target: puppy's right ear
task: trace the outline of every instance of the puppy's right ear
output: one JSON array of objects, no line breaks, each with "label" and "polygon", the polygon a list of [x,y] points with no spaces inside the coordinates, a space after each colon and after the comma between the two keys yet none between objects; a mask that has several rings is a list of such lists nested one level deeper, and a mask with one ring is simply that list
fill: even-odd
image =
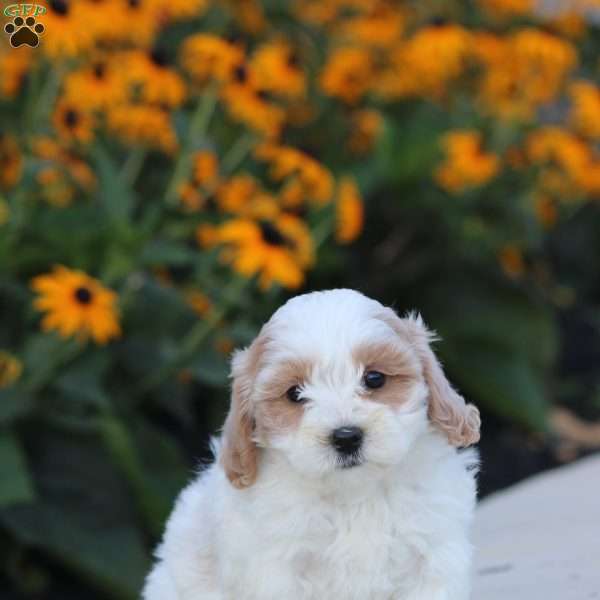
[{"label": "puppy's right ear", "polygon": [[232,360],[232,374],[233,380],[231,406],[223,428],[223,441],[220,458],[227,477],[234,487],[241,489],[248,487],[254,483],[257,473],[257,447],[253,439],[254,421],[250,399],[250,394],[253,381],[251,358],[254,351],[253,345],[248,348],[235,353]]}]

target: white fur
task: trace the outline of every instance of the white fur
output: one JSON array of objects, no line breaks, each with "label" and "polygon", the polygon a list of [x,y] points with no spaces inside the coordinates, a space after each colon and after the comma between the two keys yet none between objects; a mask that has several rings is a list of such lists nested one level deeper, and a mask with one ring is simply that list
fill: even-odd
[{"label": "white fur", "polygon": [[[317,364],[302,391],[309,398],[298,428],[256,440],[260,448],[257,482],[242,490],[231,486],[218,459],[182,492],[168,523],[164,539],[156,554],[157,562],[146,583],[143,600],[393,600],[465,600],[469,599],[471,552],[468,533],[475,502],[475,451],[454,449],[445,436],[427,420],[428,389],[423,379],[414,385],[405,401],[396,407],[368,401],[359,396],[362,374],[350,358],[351,349],[358,343],[375,339],[395,341],[410,352],[410,346],[376,316],[384,308],[378,303],[348,289],[297,296],[277,311],[265,328],[273,340],[266,346],[264,363],[252,391],[252,403],[259,403],[262,383],[269,378],[270,366],[295,357],[309,357]],[[324,442],[333,428],[349,424],[359,426],[366,432],[362,465],[348,469],[340,469],[332,446]]]}]

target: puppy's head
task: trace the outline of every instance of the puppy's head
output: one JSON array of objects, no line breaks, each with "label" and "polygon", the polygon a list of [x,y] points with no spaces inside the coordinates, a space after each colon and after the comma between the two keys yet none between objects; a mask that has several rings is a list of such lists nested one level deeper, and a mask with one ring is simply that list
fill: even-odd
[{"label": "puppy's head", "polygon": [[386,467],[399,463],[416,439],[431,427],[436,427],[453,446],[467,446],[479,440],[479,414],[476,408],[467,404],[448,382],[430,346],[432,337],[419,317],[400,318],[390,309],[352,290],[334,290],[298,296],[289,301],[274,314],[250,347],[234,355],[232,372],[233,382],[232,405],[224,427],[221,460],[231,484],[241,488],[251,485],[256,479],[259,447],[283,453],[295,470],[308,477],[347,476],[350,471],[364,474],[384,472]]}]

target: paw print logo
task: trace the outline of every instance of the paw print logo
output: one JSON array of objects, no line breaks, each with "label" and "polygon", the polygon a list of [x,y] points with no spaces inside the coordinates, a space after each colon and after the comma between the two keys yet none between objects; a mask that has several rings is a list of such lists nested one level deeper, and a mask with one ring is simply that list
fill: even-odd
[{"label": "paw print logo", "polygon": [[23,45],[27,45],[31,47],[37,47],[39,43],[39,36],[43,33],[45,29],[44,25],[40,23],[36,23],[36,19],[31,15],[24,20],[21,16],[16,16],[11,23],[7,23],[4,28],[5,32],[10,35],[10,44],[15,48]]}]

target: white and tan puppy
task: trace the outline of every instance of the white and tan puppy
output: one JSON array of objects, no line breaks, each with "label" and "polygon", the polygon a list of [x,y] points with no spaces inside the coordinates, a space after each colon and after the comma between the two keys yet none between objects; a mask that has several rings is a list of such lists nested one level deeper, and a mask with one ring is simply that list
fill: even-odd
[{"label": "white and tan puppy", "polygon": [[221,440],[215,443],[217,458],[179,497],[143,593],[144,600],[464,600],[469,597],[471,553],[469,527],[475,503],[475,451],[456,449],[475,443],[479,437],[479,413],[450,386],[429,345],[432,338],[419,317],[400,318],[390,309],[352,290],[336,290],[296,296],[277,311],[248,348],[233,355],[233,398]]}]

